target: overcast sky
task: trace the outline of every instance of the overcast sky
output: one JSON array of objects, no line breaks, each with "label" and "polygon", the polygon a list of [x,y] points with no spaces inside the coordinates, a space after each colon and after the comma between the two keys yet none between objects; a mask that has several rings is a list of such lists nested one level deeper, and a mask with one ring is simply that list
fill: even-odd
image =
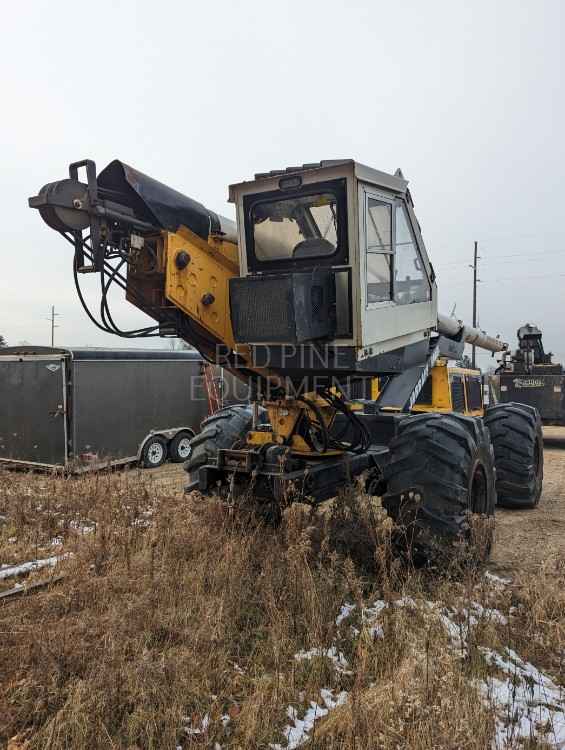
[{"label": "overcast sky", "polygon": [[[565,3],[560,0],[521,0],[394,2],[380,0],[220,2],[98,0],[87,5],[63,0],[33,0],[2,5],[0,191],[2,267],[0,273],[0,331],[9,342],[49,343],[48,311],[53,303],[60,314],[55,340],[62,345],[122,345],[122,341],[97,331],[86,318],[75,296],[71,271],[71,249],[26,204],[44,183],[65,177],[69,162],[89,157],[101,168],[113,158],[121,159],[226,215],[234,215],[226,201],[228,184],[269,169],[328,158],[351,157],[387,172],[401,167],[410,184],[428,252],[437,271],[441,310],[471,320],[472,241],[478,240],[481,254],[479,304],[480,326],[515,343],[515,330],[524,322],[538,323],[544,330],[546,346],[565,359],[565,239],[563,194],[565,125],[564,80]],[[141,315],[124,303],[117,316],[127,326],[145,322]]]}]

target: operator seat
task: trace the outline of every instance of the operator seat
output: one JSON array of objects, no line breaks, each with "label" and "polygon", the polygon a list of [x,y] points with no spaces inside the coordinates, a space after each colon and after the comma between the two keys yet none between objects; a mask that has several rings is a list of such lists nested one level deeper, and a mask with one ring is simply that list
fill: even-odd
[{"label": "operator seat", "polygon": [[323,256],[327,256],[333,254],[336,248],[331,242],[324,238],[309,238],[299,242],[294,248],[292,258],[296,259]]}]

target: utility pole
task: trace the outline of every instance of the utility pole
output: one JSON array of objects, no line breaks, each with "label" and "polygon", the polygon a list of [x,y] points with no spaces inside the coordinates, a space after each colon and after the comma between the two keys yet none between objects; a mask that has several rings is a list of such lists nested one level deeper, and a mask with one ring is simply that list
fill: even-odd
[{"label": "utility pole", "polygon": [[60,316],[55,311],[55,307],[51,305],[51,312],[50,316],[47,320],[51,323],[51,347],[54,348],[54,334],[55,328],[60,327],[55,324],[55,318]]},{"label": "utility pole", "polygon": [[[477,276],[477,268],[479,256],[478,255],[478,242],[474,241],[474,258],[473,265],[469,267],[473,268],[473,317],[472,324],[475,329],[477,326],[477,285],[478,281]],[[472,367],[476,368],[476,348],[473,344],[472,349]]]}]

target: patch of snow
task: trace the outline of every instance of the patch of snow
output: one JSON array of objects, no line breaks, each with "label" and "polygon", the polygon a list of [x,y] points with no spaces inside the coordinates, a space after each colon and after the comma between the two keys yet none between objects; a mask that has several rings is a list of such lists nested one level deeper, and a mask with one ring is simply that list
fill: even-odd
[{"label": "patch of snow", "polygon": [[467,651],[466,641],[467,643],[467,632],[465,623],[456,623],[451,617],[447,608],[443,608],[438,614],[440,620],[447,632],[448,638],[452,646],[465,655]]},{"label": "patch of snow", "polygon": [[512,583],[511,579],[500,577],[486,570],[485,574],[485,578],[494,584],[500,586],[504,586],[508,585]]},{"label": "patch of snow", "polygon": [[348,618],[351,613],[355,608],[354,604],[345,603],[341,608],[340,612],[337,617],[335,622],[338,627],[346,618]]},{"label": "patch of snow", "polygon": [[[565,750],[565,688],[558,686],[553,680],[530,663],[525,661],[512,649],[507,648],[501,653],[485,647],[478,647],[489,667],[497,668],[499,675],[489,677],[478,685],[481,694],[488,706],[493,708],[496,714],[496,731],[492,746],[497,750],[505,750],[529,740],[540,740],[556,750]],[[460,609],[447,608],[440,603],[406,596],[388,603],[380,599],[361,611],[362,622],[368,626],[372,637],[384,638],[384,631],[378,620],[385,609],[392,607],[424,610],[428,615],[435,615],[443,625],[452,648],[464,656],[468,653],[468,643],[471,630],[484,623],[506,626],[509,618],[497,609],[485,606],[475,601]],[[333,694],[325,695],[321,691],[325,706],[312,702],[305,715],[299,720],[297,710],[290,706],[287,713],[292,722],[284,729],[289,748],[296,748],[307,741],[316,720],[326,714],[334,699]],[[332,647],[326,650],[316,649],[294,655],[297,659],[324,656],[331,658],[337,668],[343,668],[343,654]],[[338,625],[349,616],[355,606],[345,603],[342,607],[336,621]],[[498,586],[510,584],[509,580],[487,573],[486,577]],[[281,745],[271,745],[272,750],[282,750]],[[348,695],[343,693],[337,698],[344,701]]]},{"label": "patch of snow", "polygon": [[[525,661],[513,649],[505,648],[503,653],[484,647],[478,647],[487,663],[501,672],[503,676],[492,676],[480,683],[479,689],[488,706],[493,707],[496,713],[496,732],[492,747],[501,750],[521,745],[524,740],[540,739],[555,750],[565,750],[565,688],[560,687],[532,664]],[[409,596],[388,604],[379,599],[373,607],[364,610],[375,619],[388,606],[420,608],[437,615],[447,633],[451,646],[463,655],[467,655],[470,630],[482,622],[488,621],[505,626],[508,621],[505,615],[496,609],[485,607],[477,602],[472,602],[469,607],[458,610],[449,609],[436,602],[422,600],[417,603]]]},{"label": "patch of snow", "polygon": [[486,608],[476,602],[472,602],[470,607],[457,610],[442,607],[432,602],[426,602],[425,606],[430,610],[438,610],[438,615],[447,633],[452,646],[458,650],[464,655],[467,653],[467,642],[471,628],[475,627],[481,622],[493,622],[497,624],[506,625],[508,621],[504,614],[496,609]]},{"label": "patch of snow", "polygon": [[541,739],[551,746],[561,750],[565,748],[565,690],[557,685],[547,676],[530,663],[525,661],[512,649],[506,648],[503,655],[491,649],[480,646],[480,650],[488,664],[495,667],[503,673],[504,678],[490,677],[480,685],[482,694],[495,709],[497,714],[495,747],[502,748],[513,747],[517,741],[524,739]]},{"label": "patch of snow", "polygon": [[93,533],[96,528],[96,524],[90,521],[82,522],[71,520],[68,525],[71,528],[81,534],[86,534]]},{"label": "patch of snow", "polygon": [[387,603],[382,600],[376,600],[373,606],[364,608],[362,611],[362,620],[365,622],[369,622],[377,618],[383,610],[387,607]]},{"label": "patch of snow", "polygon": [[[326,715],[332,710],[346,702],[348,694],[346,691],[341,691],[335,698],[333,693],[330,689],[324,688],[319,692],[324,705],[315,701],[311,701],[309,707],[302,718],[300,720],[298,710],[293,706],[287,707],[287,715],[292,723],[288,724],[283,730],[283,734],[287,742],[284,750],[294,750],[310,740],[310,733],[314,727],[315,722]],[[279,744],[270,744],[271,750],[283,750],[283,747]]]},{"label": "patch of snow", "polygon": [[332,710],[337,707],[342,705],[346,702],[348,695],[347,691],[341,691],[334,699],[333,692],[329,689],[323,687],[320,692],[322,698],[328,710]]},{"label": "patch of snow", "polygon": [[131,526],[135,527],[146,528],[150,526],[152,522],[148,520],[140,517],[141,518],[134,519],[131,524]]},{"label": "patch of snow", "polygon": [[417,604],[415,600],[409,596],[405,596],[393,601],[394,606],[415,609],[417,609]]},{"label": "patch of snow", "polygon": [[[488,706],[493,707],[496,713],[496,732],[492,746],[498,750],[514,747],[523,740],[541,739],[555,750],[565,750],[565,689],[556,685],[550,678],[509,648],[505,648],[502,654],[492,649],[480,646],[477,648],[488,664],[502,672],[503,677],[491,676],[479,684],[480,691]],[[468,651],[467,643],[470,629],[486,618],[505,625],[508,620],[497,610],[491,610],[473,602],[470,608],[454,613],[443,607],[438,614],[447,631],[451,644],[464,654]],[[455,621],[454,616],[463,620],[459,623]]]},{"label": "patch of snow", "polygon": [[480,603],[472,602],[471,616],[480,620],[489,620],[501,625],[508,625],[508,618],[497,609],[483,607]]},{"label": "patch of snow", "polygon": [[383,627],[378,624],[369,628],[369,633],[373,639],[384,639],[385,636]]},{"label": "patch of snow", "polygon": [[60,560],[64,559],[67,555],[62,555],[26,562],[18,565],[6,567],[0,569],[0,580],[24,574],[47,567],[54,567]]},{"label": "patch of snow", "polygon": [[184,717],[184,721],[188,722],[184,729],[185,733],[190,736],[205,734],[209,726],[210,722],[209,714],[207,712],[200,722],[200,726],[194,727],[192,725],[192,721],[190,717]]},{"label": "patch of snow", "polygon": [[333,663],[337,671],[343,673],[348,673],[347,669],[349,665],[347,660],[341,651],[338,652],[335,646],[331,646],[327,649],[319,648],[314,648],[307,651],[301,650],[294,655],[295,660],[299,661],[306,660],[310,660],[317,657],[330,659]]}]

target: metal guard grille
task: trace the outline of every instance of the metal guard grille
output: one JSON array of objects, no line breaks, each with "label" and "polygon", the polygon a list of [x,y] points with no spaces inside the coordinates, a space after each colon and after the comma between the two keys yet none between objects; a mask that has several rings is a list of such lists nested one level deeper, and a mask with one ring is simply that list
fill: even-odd
[{"label": "metal guard grille", "polygon": [[266,277],[250,278],[235,278],[230,281],[230,299],[232,322],[235,340],[239,343],[284,342],[293,341],[295,337],[295,326],[292,287],[292,276],[280,276],[271,278]]}]

